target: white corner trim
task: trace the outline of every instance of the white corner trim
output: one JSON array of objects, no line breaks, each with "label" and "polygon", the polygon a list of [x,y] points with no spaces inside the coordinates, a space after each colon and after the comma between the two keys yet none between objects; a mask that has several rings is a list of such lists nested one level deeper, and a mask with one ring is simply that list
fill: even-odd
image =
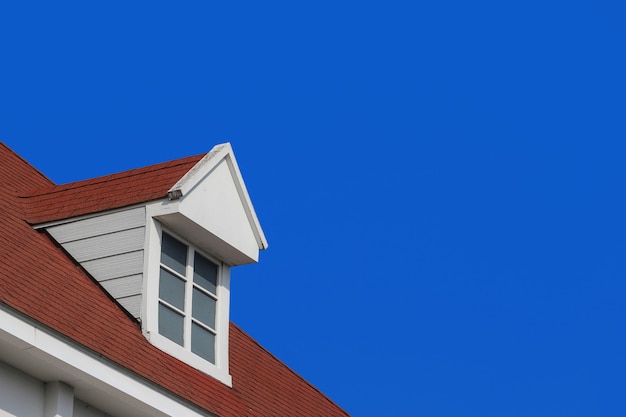
[{"label": "white corner trim", "polygon": [[268,248],[268,243],[265,236],[253,206],[235,157],[232,148],[228,159],[229,167],[236,179],[235,184],[237,188],[238,192],[244,203],[244,208],[252,227],[253,232],[257,240],[260,250],[264,250]]},{"label": "white corner trim", "polygon": [[74,389],[63,382],[57,381],[53,381],[45,384],[44,417],[73,417],[74,411]]},{"label": "white corner trim", "polygon": [[104,396],[111,396],[111,401],[121,401],[135,408],[134,416],[138,409],[146,411],[144,415],[159,416],[201,417],[208,415],[198,411],[195,407],[176,400],[173,395],[166,395],[163,390],[151,385],[139,377],[78,345],[34,322],[21,317],[18,313],[13,313],[0,304],[0,342],[8,343],[18,349],[32,362],[40,362],[51,369],[57,369],[65,375],[71,375],[72,385],[76,389],[82,384],[96,389]]},{"label": "white corner trim", "polygon": [[175,184],[168,191],[167,195],[170,200],[176,200],[184,197],[188,193],[223,160],[226,160],[230,171],[235,180],[235,185],[252,229],[258,245],[261,250],[267,249],[268,243],[261,227],[244,182],[235,157],[231,144],[228,142],[217,145],[199,161]]}]

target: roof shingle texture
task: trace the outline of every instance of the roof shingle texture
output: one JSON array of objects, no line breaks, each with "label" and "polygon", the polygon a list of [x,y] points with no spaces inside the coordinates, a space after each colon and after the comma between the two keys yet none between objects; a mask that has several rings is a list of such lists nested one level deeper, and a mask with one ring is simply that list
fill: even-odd
[{"label": "roof shingle texture", "polygon": [[24,213],[28,221],[32,224],[42,223],[136,204],[166,197],[167,191],[205,155],[198,155],[181,159],[101,177],[62,185],[49,184],[39,189],[20,192]]},{"label": "roof shingle texture", "polygon": [[233,384],[231,388],[163,352],[149,343],[141,333],[140,325],[111,300],[91,277],[62,251],[47,234],[35,230],[29,223],[39,223],[164,197],[167,191],[201,156],[194,157],[110,176],[61,186],[57,186],[4,145],[0,143],[0,186],[9,193],[0,200],[0,226],[4,232],[0,236],[0,302],[106,358],[199,407],[220,416],[347,416],[347,413],[264,349],[236,325],[230,324],[230,368]]}]

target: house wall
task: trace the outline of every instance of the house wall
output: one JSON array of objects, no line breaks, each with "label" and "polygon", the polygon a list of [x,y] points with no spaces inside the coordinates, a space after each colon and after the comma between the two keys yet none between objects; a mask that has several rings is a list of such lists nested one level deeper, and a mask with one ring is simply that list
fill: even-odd
[{"label": "house wall", "polygon": [[144,254],[143,250],[146,218],[144,206],[97,215],[86,218],[70,219],[66,222],[46,227],[46,231],[110,293],[120,304],[136,318],[140,318],[143,263]]},{"label": "house wall", "polygon": [[0,417],[34,417],[43,416],[45,387],[44,383],[0,361]]},{"label": "house wall", "polygon": [[[111,417],[111,416],[72,396],[68,399],[73,406],[73,411],[63,414],[58,414],[53,404],[46,404],[46,391],[47,387],[45,383],[19,370],[0,361],[0,417],[50,417],[92,417]],[[67,392],[71,393],[71,388],[67,388]]]}]

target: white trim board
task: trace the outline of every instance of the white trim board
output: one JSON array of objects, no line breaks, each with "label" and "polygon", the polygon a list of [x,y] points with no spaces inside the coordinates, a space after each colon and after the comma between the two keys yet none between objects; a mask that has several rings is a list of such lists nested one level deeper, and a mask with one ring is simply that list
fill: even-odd
[{"label": "white trim board", "polygon": [[173,395],[94,353],[16,312],[0,304],[0,360],[9,364],[41,380],[55,380],[62,381],[74,388],[76,397],[93,405],[106,413],[128,417],[166,417],[170,416],[185,417],[206,417],[212,415],[178,399]]}]

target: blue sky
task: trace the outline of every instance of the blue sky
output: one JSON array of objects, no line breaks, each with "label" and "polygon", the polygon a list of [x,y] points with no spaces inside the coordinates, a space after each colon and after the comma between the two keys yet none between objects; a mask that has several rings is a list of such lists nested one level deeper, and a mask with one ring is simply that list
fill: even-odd
[{"label": "blue sky", "polygon": [[209,151],[214,144],[230,140],[270,246],[257,265],[233,269],[232,320],[354,416],[623,416],[626,412],[626,163],[626,13],[619,1],[430,2],[50,2],[5,2],[0,7],[0,139],[59,184]]}]

